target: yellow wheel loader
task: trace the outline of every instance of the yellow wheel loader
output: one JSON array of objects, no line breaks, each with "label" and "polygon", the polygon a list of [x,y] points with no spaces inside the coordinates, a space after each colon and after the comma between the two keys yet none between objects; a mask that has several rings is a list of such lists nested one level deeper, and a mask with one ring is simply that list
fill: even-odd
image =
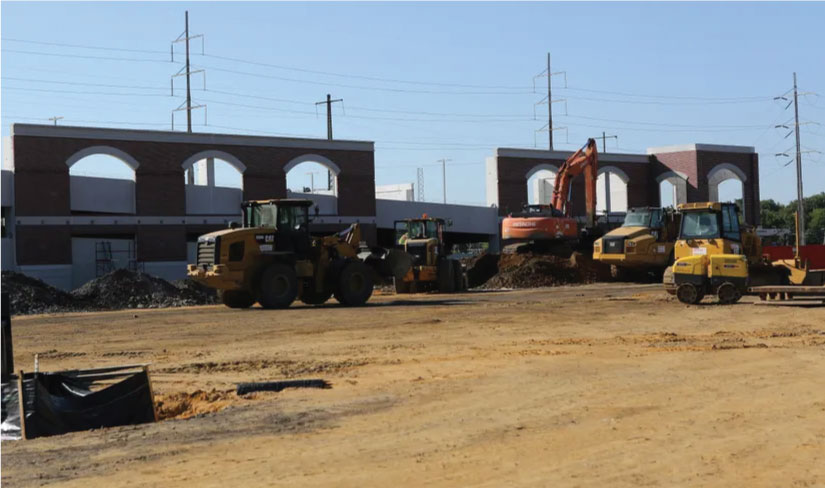
[{"label": "yellow wheel loader", "polygon": [[449,222],[439,218],[431,218],[425,214],[420,218],[395,221],[396,242],[408,256],[410,263],[406,273],[395,283],[397,293],[414,293],[426,291],[437,291],[441,293],[452,293],[467,290],[467,280],[465,271],[461,262],[450,258],[444,238],[444,231]]},{"label": "yellow wheel loader", "polygon": [[337,234],[325,237],[310,236],[308,209],[314,202],[301,199],[274,199],[242,203],[242,226],[232,225],[229,229],[208,233],[198,238],[197,263],[187,265],[189,277],[207,286],[218,290],[225,305],[232,308],[248,308],[258,301],[264,309],[288,308],[296,298],[310,305],[323,304],[333,295],[342,305],[357,306],[365,304],[372,294],[375,280],[392,275],[393,270],[386,256],[377,255],[361,246],[360,227],[356,224]]},{"label": "yellow wheel loader", "polygon": [[632,272],[641,272],[654,271],[660,273],[673,264],[674,258],[673,248],[679,228],[680,214],[671,208],[645,207],[629,209],[621,227],[612,230],[594,242],[593,251],[593,259],[609,265],[613,279],[622,279]]}]

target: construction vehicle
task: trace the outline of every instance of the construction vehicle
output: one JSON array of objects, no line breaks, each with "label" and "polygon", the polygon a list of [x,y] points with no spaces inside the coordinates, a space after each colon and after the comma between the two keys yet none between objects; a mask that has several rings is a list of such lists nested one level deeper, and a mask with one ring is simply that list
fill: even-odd
[{"label": "construction vehicle", "polygon": [[[502,220],[502,246],[522,245],[526,243],[530,247],[540,251],[549,250],[559,245],[576,246],[595,229],[596,195],[596,187],[598,164],[598,157],[595,139],[590,138],[586,144],[567,159],[556,175],[552,199],[550,205],[526,205],[522,212],[512,213]],[[585,180],[586,221],[581,229],[578,222],[572,215],[571,190],[573,178],[583,172]]]},{"label": "construction vehicle", "polygon": [[631,272],[654,270],[661,273],[674,262],[673,248],[679,230],[680,214],[672,208],[642,207],[629,209],[621,227],[612,230],[593,243],[593,259],[609,265],[611,274],[614,279],[621,279]]},{"label": "construction vehicle", "polygon": [[680,235],[674,246],[674,265],[665,272],[663,283],[668,292],[676,295],[681,302],[691,304],[699,303],[707,293],[716,295],[720,303],[728,304],[737,302],[752,284],[782,284],[787,281],[787,270],[773,265],[763,259],[761,241],[752,227],[739,224],[739,207],[732,203],[702,202],[679,204],[677,208],[681,215]]},{"label": "construction vehicle", "polygon": [[751,285],[748,289],[748,293],[758,295],[762,301],[769,299],[791,300],[797,297],[815,298],[822,297],[825,302],[825,270],[811,270],[809,262],[801,258],[800,251],[801,247],[799,227],[799,214],[794,211],[795,225],[795,237],[794,258],[777,260],[771,263],[774,267],[787,272],[785,282],[771,284]]},{"label": "construction vehicle", "polygon": [[288,308],[296,298],[307,304],[316,305],[324,303],[333,295],[342,305],[353,306],[363,305],[371,296],[375,279],[392,274],[392,269],[381,256],[376,256],[361,245],[360,227],[356,224],[334,235],[323,237],[314,237],[310,235],[308,209],[314,202],[303,199],[272,199],[242,203],[242,225],[231,224],[230,228],[199,236],[197,251],[197,263],[188,265],[188,276],[209,287],[219,290],[223,304],[232,308],[248,308],[258,301],[264,309]]},{"label": "construction vehicle", "polygon": [[395,282],[396,293],[413,293],[425,291],[437,291],[443,293],[461,292],[467,289],[466,271],[460,261],[449,258],[449,250],[444,238],[444,230],[450,223],[440,218],[432,218],[425,214],[420,218],[406,219],[395,222],[396,240],[411,261],[407,272]]}]

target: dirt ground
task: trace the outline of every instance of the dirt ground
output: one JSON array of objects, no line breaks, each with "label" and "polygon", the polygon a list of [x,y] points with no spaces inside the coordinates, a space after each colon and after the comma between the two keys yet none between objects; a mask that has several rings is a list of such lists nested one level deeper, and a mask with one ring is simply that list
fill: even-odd
[{"label": "dirt ground", "polygon": [[[666,297],[658,285],[596,284],[524,291],[468,293],[448,296],[374,297],[369,307],[349,309],[334,305],[312,308],[297,306],[285,311],[231,310],[219,306],[20,317],[13,319],[16,367],[31,370],[33,353],[39,353],[41,371],[149,362],[164,422],[1,444],[3,486],[56,485],[86,487],[155,486],[513,486],[825,486],[825,308],[776,307],[742,303],[732,306],[686,306]],[[233,393],[236,382],[317,377],[331,382],[332,389],[295,389],[240,398]]]}]

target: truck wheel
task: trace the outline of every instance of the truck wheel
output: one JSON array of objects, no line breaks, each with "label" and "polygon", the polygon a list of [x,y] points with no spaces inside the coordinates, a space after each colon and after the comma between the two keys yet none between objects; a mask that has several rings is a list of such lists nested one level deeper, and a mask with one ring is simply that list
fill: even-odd
[{"label": "truck wheel", "polygon": [[676,290],[676,295],[680,302],[691,305],[699,303],[702,299],[704,295],[696,286],[690,283],[683,283],[678,286]]},{"label": "truck wheel", "polygon": [[224,290],[220,292],[222,303],[228,307],[233,308],[249,308],[256,302],[249,292],[242,290]]},{"label": "truck wheel", "polygon": [[437,271],[438,289],[439,293],[453,293],[455,290],[454,268],[451,261],[447,259],[443,259],[438,262]]},{"label": "truck wheel", "polygon": [[345,265],[340,274],[338,280],[338,288],[335,294],[336,299],[343,305],[348,306],[360,306],[365,304],[373,293],[373,282],[370,270],[365,264],[359,261],[351,261]]},{"label": "truck wheel", "polygon": [[741,292],[734,284],[729,282],[725,282],[718,287],[717,292],[718,299],[721,304],[732,304],[737,302],[742,296]]},{"label": "truck wheel", "polygon": [[321,292],[317,291],[313,280],[304,280],[301,292],[300,299],[302,302],[308,305],[319,305],[324,303],[332,296],[332,292],[325,287]]},{"label": "truck wheel", "polygon": [[294,267],[281,263],[274,263],[265,269],[260,282],[260,302],[263,307],[268,309],[285,308],[289,307],[296,298],[298,289],[297,279]]}]

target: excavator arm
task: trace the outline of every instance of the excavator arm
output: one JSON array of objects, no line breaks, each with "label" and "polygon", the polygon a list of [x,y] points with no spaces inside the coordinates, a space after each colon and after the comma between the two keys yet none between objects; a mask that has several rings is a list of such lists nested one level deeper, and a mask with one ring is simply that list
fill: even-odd
[{"label": "excavator arm", "polygon": [[596,186],[598,166],[598,160],[596,143],[594,139],[590,138],[585,145],[573,154],[561,167],[556,177],[552,201],[552,206],[563,213],[566,217],[570,217],[572,213],[569,196],[573,179],[578,175],[584,173],[585,179],[587,226],[592,228],[595,224],[596,198]]}]

